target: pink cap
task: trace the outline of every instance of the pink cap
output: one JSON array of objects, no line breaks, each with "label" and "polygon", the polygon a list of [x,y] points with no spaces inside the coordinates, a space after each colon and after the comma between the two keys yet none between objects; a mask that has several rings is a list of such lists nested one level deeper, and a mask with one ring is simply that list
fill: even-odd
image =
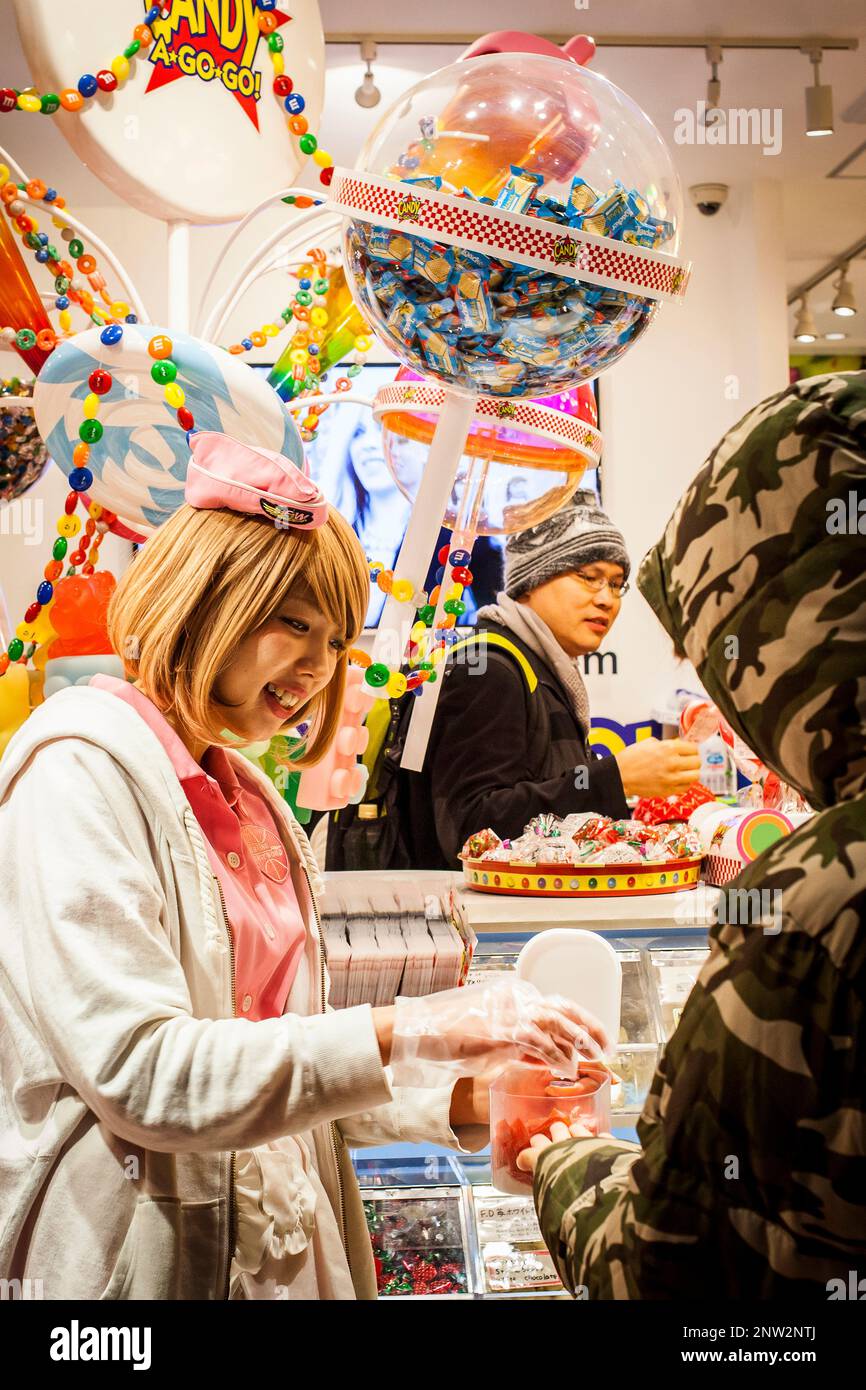
[{"label": "pink cap", "polygon": [[190,438],[191,457],[186,476],[185,497],[190,506],[200,509],[227,509],[268,519],[285,528],[316,529],[325,523],[328,513],[328,503],[316,484],[284,456],[266,449],[248,445],[220,432],[199,431]]}]

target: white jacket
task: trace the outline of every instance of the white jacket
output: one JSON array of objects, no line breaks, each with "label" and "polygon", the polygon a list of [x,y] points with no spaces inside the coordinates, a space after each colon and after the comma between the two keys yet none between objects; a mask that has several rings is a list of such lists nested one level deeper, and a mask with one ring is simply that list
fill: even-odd
[{"label": "white jacket", "polygon": [[292,1015],[256,1022],[234,1016],[231,941],[201,832],[162,744],[131,706],[98,688],[71,687],[49,698],[14,736],[0,765],[0,992],[4,1024],[0,1054],[0,1278],[41,1280],[46,1299],[217,1299],[226,1297],[234,1232],[232,1151],[313,1129],[318,1172],[340,1221],[358,1296],[375,1297],[372,1257],[357,1186],[345,1145],[421,1139],[460,1148],[449,1124],[450,1089],[391,1091],[381,1061],[369,1006],[326,1013],[327,980],[312,892],[320,880],[305,837],[266,776],[258,778],[283,834],[307,931],[306,960],[312,988],[307,1017]]}]

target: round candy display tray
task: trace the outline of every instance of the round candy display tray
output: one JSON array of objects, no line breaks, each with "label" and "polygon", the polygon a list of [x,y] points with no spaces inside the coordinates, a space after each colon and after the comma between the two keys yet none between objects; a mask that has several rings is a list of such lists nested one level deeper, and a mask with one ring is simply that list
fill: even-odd
[{"label": "round candy display tray", "polygon": [[697,886],[702,858],[690,858],[663,864],[621,864],[585,866],[554,864],[519,865],[505,860],[466,860],[463,864],[465,886],[480,892],[514,896],[571,897],[619,897],[673,893]]}]

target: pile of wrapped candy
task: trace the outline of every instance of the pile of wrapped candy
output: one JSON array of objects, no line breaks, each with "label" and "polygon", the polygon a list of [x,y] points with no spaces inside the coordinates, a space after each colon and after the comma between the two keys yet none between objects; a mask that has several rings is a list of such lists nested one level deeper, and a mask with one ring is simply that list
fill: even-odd
[{"label": "pile of wrapped candy", "polygon": [[434,1201],[425,1204],[409,1201],[396,1203],[396,1210],[386,1205],[384,1209],[377,1202],[363,1201],[373,1247],[378,1295],[383,1296],[453,1295],[467,1292],[467,1276],[458,1219],[448,1206],[442,1211]]},{"label": "pile of wrapped candy", "polygon": [[[493,394],[527,396],[543,384],[552,369],[574,379],[592,377],[625,349],[649,321],[654,301],[623,291],[595,286],[482,253],[419,238],[407,232],[352,221],[348,238],[353,273],[361,294],[399,357],[409,356],[444,379]],[[574,177],[566,203],[537,195],[542,176],[515,166],[497,198],[477,198],[466,188],[460,196],[563,226],[564,263],[577,252],[567,232],[577,230],[656,249],[674,234],[673,224],[650,216],[645,198],[619,183],[602,194],[581,178]],[[405,185],[439,191],[443,185],[440,176],[403,179]]]},{"label": "pile of wrapped candy", "polygon": [[9,381],[0,382],[0,502],[10,502],[21,496],[41,475],[47,465],[49,457],[38,431],[32,411],[3,409],[3,398],[9,396],[32,396],[32,384],[26,385],[16,378]]},{"label": "pile of wrapped candy", "polygon": [[641,798],[634,807],[633,815],[635,819],[655,826],[664,822],[678,822],[687,821],[695,809],[700,805],[716,801],[714,794],[698,782],[681,795],[655,798]]},{"label": "pile of wrapped candy", "polygon": [[561,819],[549,812],[533,818],[518,838],[502,840],[492,829],[485,829],[469,837],[462,849],[460,858],[466,860],[494,861],[511,865],[550,865],[565,864],[591,867],[646,863],[668,864],[687,859],[700,858],[703,853],[699,836],[684,823],[661,823],[653,827],[635,819],[616,820],[591,813],[572,814]]}]

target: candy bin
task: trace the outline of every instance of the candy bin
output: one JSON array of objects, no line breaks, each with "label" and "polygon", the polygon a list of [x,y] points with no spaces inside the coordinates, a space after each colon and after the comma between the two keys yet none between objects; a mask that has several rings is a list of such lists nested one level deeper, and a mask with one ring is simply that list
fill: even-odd
[{"label": "candy bin", "polygon": [[350,286],[367,321],[398,357],[430,377],[472,394],[533,397],[571,386],[611,365],[647,327],[662,299],[676,299],[684,291],[688,268],[677,257],[682,207],[679,183],[666,144],[642,110],[607,79],[573,63],[535,54],[493,54],[448,66],[415,85],[382,117],[362,152],[357,171],[336,170],[331,204],[347,215],[344,252]]},{"label": "candy bin", "polygon": [[549,1070],[535,1066],[516,1064],[509,1066],[499,1075],[490,1089],[491,1168],[493,1186],[506,1194],[520,1194],[532,1190],[533,1176],[517,1167],[517,1158],[534,1136],[542,1133],[549,1134],[551,1123],[560,1122],[568,1126],[578,1122],[595,1135],[610,1130],[611,1088],[610,1073],[603,1063],[582,1060],[578,1077],[573,1081],[557,1078]]},{"label": "candy bin", "polygon": [[[678,257],[682,203],[679,183],[667,147],[644,112],[613,84],[573,62],[535,53],[496,53],[458,62],[418,82],[378,121],[355,170],[336,169],[329,204],[345,217],[343,252],[348,284],[366,321],[399,359],[445,393],[395,572],[410,600],[387,597],[373,650],[376,668],[402,665],[416,609],[433,609],[439,660],[460,613],[453,569],[467,569],[474,529],[455,520],[453,551],[446,555],[436,600],[419,594],[475,416],[477,396],[503,403],[568,391],[616,362],[649,326],[661,302],[683,296],[689,269]],[[401,765],[420,770],[441,682],[427,680],[416,703]]]},{"label": "candy bin", "polygon": [[[565,504],[578,486],[585,470],[599,467],[602,448],[594,392],[588,383],[538,401],[507,401],[488,396],[477,396],[471,426],[443,518],[443,525],[466,538],[511,534],[536,526]],[[373,404],[374,417],[381,422],[385,461],[398,487],[412,501],[416,496],[445,396],[444,388],[423,380],[411,368],[402,367],[394,382],[379,389]]]}]

